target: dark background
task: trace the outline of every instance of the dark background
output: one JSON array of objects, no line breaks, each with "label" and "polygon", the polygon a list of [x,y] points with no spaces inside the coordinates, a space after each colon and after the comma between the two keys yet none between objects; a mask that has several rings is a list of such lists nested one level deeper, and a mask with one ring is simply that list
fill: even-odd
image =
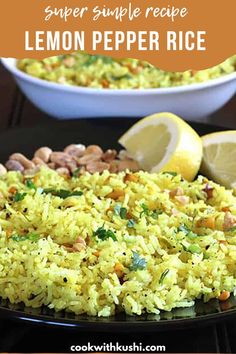
[{"label": "dark background", "polygon": [[[166,352],[193,352],[230,353],[236,352],[236,331],[235,318],[219,323],[204,326],[200,325],[197,327],[187,327],[181,330],[163,331],[155,333],[138,333],[132,332],[120,334],[88,333],[81,332],[77,329],[58,329],[14,321],[7,319],[0,312],[0,352],[69,352],[71,344],[77,344],[79,345],[89,343],[98,345],[99,344],[119,341],[119,344],[143,343],[143,345],[148,345],[153,344],[166,346]],[[31,105],[27,99],[21,94],[10,75],[0,66],[0,132],[4,132],[7,130],[18,127],[30,127],[42,124],[46,126],[49,121],[52,125],[53,120]],[[234,97],[225,107],[213,115],[201,121],[227,128],[236,128],[236,97]],[[16,152],[18,143],[17,140],[10,146],[15,146]],[[0,153],[8,148],[5,145]]]}]

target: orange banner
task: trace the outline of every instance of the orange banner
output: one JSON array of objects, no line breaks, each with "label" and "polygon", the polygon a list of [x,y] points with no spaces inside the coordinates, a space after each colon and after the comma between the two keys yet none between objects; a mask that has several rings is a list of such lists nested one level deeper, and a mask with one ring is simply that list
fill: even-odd
[{"label": "orange banner", "polygon": [[84,50],[90,53],[96,53],[116,57],[130,57],[146,60],[165,70],[176,71],[183,71],[189,69],[199,70],[218,64],[228,57],[236,53],[236,41],[234,41],[236,4],[235,0],[216,1],[208,0],[174,0],[170,1],[162,0],[132,0],[69,0],[23,0],[19,1],[9,0],[1,3],[0,42],[0,55],[5,57],[28,58],[42,58],[72,52],[78,50]]}]

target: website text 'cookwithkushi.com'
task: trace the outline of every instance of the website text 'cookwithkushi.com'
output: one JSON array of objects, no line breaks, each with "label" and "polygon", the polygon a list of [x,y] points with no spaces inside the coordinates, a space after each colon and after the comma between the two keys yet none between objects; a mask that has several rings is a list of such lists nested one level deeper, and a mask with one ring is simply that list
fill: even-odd
[{"label": "website text 'cookwithkushi.com'", "polygon": [[85,352],[83,353],[92,352],[110,352],[117,353],[121,352],[121,353],[125,352],[140,353],[151,353],[166,352],[166,346],[164,345],[144,345],[144,344],[140,342],[138,343],[134,342],[130,344],[121,344],[118,342],[113,343],[111,342],[107,343],[105,342],[100,345],[94,345],[89,342],[86,344],[81,345],[75,344],[71,345],[70,347],[70,351],[73,352]]}]

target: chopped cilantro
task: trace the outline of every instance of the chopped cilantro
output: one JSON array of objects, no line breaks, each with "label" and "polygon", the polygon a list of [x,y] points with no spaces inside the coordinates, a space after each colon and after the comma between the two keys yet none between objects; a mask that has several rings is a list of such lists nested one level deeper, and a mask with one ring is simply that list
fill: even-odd
[{"label": "chopped cilantro", "polygon": [[72,174],[72,177],[78,178],[79,176],[79,172],[80,174],[81,167],[80,167],[76,169],[75,169]]},{"label": "chopped cilantro", "polygon": [[133,219],[129,219],[127,225],[128,228],[133,228],[135,224],[135,221]]},{"label": "chopped cilantro", "polygon": [[143,203],[141,204],[142,212],[140,213],[140,217],[144,216],[142,215],[147,215],[148,217],[149,213],[149,210],[147,205]]},{"label": "chopped cilantro", "polygon": [[23,200],[27,194],[28,193],[20,193],[18,192],[14,195],[13,200],[14,202],[18,202]]},{"label": "chopped cilantro", "polygon": [[197,238],[198,236],[197,234],[193,232],[185,225],[180,225],[178,228],[178,232],[183,232],[188,238],[193,239]]},{"label": "chopped cilantro", "polygon": [[123,79],[127,79],[128,80],[132,78],[133,77],[129,74],[125,74],[121,76],[113,76],[112,74],[112,80],[117,81]]},{"label": "chopped cilantro", "polygon": [[72,196],[80,196],[84,193],[81,191],[72,191],[72,192],[68,190],[60,189],[61,190],[56,190],[52,188],[48,188],[43,190],[43,193],[50,194],[54,195],[52,196],[57,196],[63,199],[65,199]]},{"label": "chopped cilantro", "polygon": [[120,209],[120,215],[121,219],[126,219],[127,213],[127,209],[123,207]]},{"label": "chopped cilantro", "polygon": [[151,217],[155,219],[158,219],[158,216],[162,214],[162,211],[160,210],[155,210],[151,213]]},{"label": "chopped cilantro", "polygon": [[91,65],[95,63],[98,59],[102,59],[102,60],[104,64],[109,64],[113,62],[113,59],[111,57],[107,57],[102,55],[90,55],[89,57],[83,65],[86,66],[86,67]]},{"label": "chopped cilantro", "polygon": [[191,244],[187,249],[187,251],[192,253],[201,254],[202,252],[202,251],[201,247],[197,244]]},{"label": "chopped cilantro", "polygon": [[26,182],[26,186],[30,189],[36,189],[36,187],[32,180],[31,179],[27,179]]},{"label": "chopped cilantro", "polygon": [[143,203],[142,205],[141,203],[142,212],[140,213],[140,217],[142,217],[144,215],[149,216],[155,219],[157,219],[160,214],[162,214],[162,211],[161,210],[157,210],[157,209],[152,211],[150,210],[149,209],[147,205]]},{"label": "chopped cilantro", "polygon": [[132,251],[133,253],[131,266],[130,264],[129,268],[131,271],[144,270],[146,268],[147,262],[145,259],[140,257],[140,255],[136,252]]},{"label": "chopped cilantro", "polygon": [[117,239],[113,231],[109,230],[107,230],[102,226],[103,227],[99,227],[95,232],[94,230],[93,235],[98,237],[99,239],[103,241],[109,238],[111,238],[115,241],[117,241]]},{"label": "chopped cilantro", "polygon": [[159,284],[162,284],[166,276],[169,272],[169,269],[166,269],[161,275],[159,280]]},{"label": "chopped cilantro", "polygon": [[21,241],[29,240],[35,242],[39,240],[39,235],[36,233],[27,233],[29,234],[21,235],[16,234],[11,236],[11,239],[18,242]]},{"label": "chopped cilantro", "polygon": [[126,219],[127,213],[127,209],[123,207],[122,208],[120,204],[116,204],[114,208],[114,213],[119,216],[122,218],[120,219]]},{"label": "chopped cilantro", "polygon": [[178,173],[170,171],[166,171],[161,174],[170,175],[174,177],[178,175],[176,174]]},{"label": "chopped cilantro", "polygon": [[230,228],[226,231],[231,232],[236,231],[236,226],[234,226]]}]

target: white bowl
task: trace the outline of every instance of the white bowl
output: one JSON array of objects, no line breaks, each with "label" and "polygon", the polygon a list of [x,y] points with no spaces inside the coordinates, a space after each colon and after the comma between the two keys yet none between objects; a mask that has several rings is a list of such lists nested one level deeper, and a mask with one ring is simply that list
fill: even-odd
[{"label": "white bowl", "polygon": [[101,89],[71,86],[51,82],[35,78],[17,69],[16,64],[16,59],[12,58],[1,58],[2,63],[13,75],[17,83],[29,100],[33,102],[39,109],[52,116],[61,119],[65,119],[93,117],[140,117],[157,112],[166,111],[172,112],[186,119],[199,119],[208,116],[223,106],[236,92],[236,72],[219,78],[200,83],[176,87],[151,89],[115,89]]}]

